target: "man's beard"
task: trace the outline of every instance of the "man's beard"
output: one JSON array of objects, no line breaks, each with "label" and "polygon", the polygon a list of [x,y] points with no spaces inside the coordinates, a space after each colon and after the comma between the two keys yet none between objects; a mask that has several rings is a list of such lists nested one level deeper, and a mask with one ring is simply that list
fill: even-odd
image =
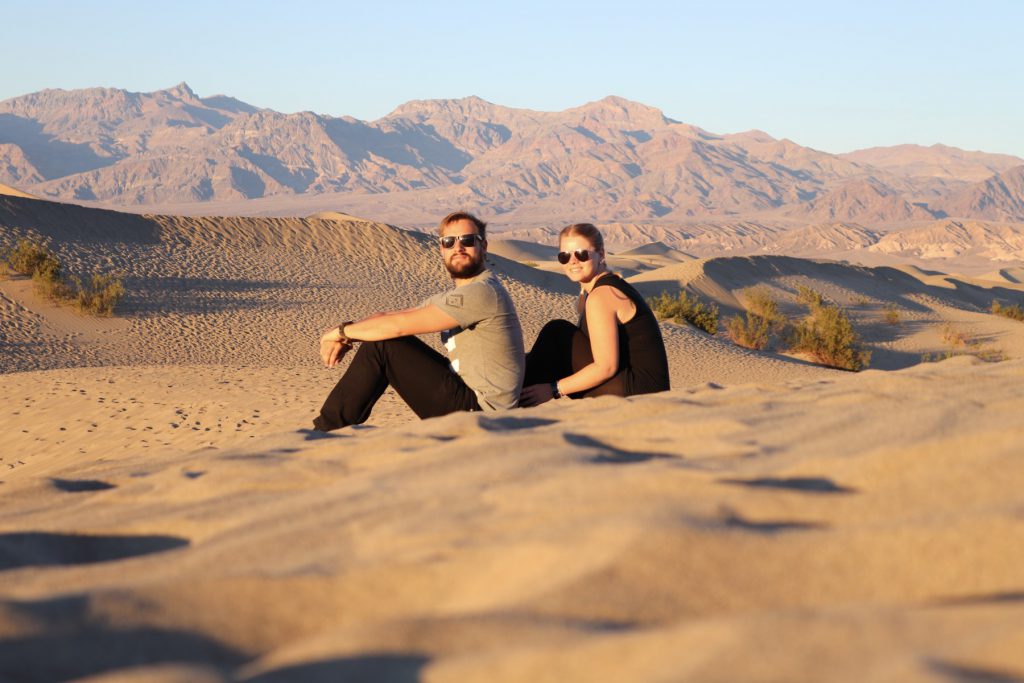
[{"label": "man's beard", "polygon": [[468,256],[466,260],[460,260],[457,265],[452,262],[453,257],[445,261],[445,265],[446,269],[453,279],[467,279],[477,276],[484,268],[484,257],[476,259]]}]

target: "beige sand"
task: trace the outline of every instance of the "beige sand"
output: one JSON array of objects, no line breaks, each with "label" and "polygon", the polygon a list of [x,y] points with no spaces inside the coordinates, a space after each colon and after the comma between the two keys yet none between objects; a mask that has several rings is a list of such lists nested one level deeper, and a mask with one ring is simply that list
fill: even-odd
[{"label": "beige sand", "polygon": [[0,195],[5,195],[9,196],[33,199],[38,199],[35,195],[30,194],[8,185],[0,183]]},{"label": "beige sand", "polygon": [[[551,403],[538,408],[419,421],[389,395],[365,427],[319,438],[303,429],[339,373],[319,366],[314,354],[318,331],[342,317],[415,302],[445,284],[432,239],[362,220],[129,218],[27,201],[9,209],[7,240],[27,229],[48,237],[72,269],[122,268],[132,292],[119,319],[92,320],[39,300],[25,280],[1,281],[0,394],[0,681],[252,681],[1011,681],[1024,679],[1022,542],[1024,324],[984,313],[991,300],[1023,296],[1016,283],[773,257],[698,260],[665,264],[633,278],[648,293],[683,284],[731,312],[751,284],[765,284],[795,313],[795,285],[803,283],[848,306],[882,370],[845,374],[777,353],[748,351],[688,327],[664,324],[675,390],[655,396]],[[519,304],[529,341],[550,315],[571,315],[574,296],[562,277],[496,256],[491,260]],[[920,365],[921,353],[943,353],[949,323],[1012,359],[989,364],[968,356]],[[887,302],[902,311],[896,326],[882,320]]]}]

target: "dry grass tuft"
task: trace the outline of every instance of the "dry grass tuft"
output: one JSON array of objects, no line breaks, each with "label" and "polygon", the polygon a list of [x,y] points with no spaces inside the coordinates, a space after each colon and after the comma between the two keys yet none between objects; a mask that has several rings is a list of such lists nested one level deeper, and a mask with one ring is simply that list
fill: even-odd
[{"label": "dry grass tuft", "polygon": [[992,301],[991,312],[996,315],[998,315],[1019,321],[1024,322],[1024,310],[1019,304],[1003,305],[997,301]]},{"label": "dry grass tuft", "polygon": [[1005,353],[999,348],[985,348],[981,341],[975,338],[966,330],[951,323],[946,323],[943,328],[943,340],[947,347],[944,351],[931,354],[926,353],[922,357],[922,362],[931,362],[945,360],[956,356],[971,355],[987,362],[998,362],[1006,359]]}]

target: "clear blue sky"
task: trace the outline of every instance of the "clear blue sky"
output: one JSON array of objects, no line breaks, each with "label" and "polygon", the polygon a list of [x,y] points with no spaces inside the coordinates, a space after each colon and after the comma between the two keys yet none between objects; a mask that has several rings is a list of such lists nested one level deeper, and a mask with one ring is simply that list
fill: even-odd
[{"label": "clear blue sky", "polygon": [[941,144],[1024,156],[1024,0],[755,1],[599,2],[405,2],[293,2],[186,0],[156,5],[134,1],[0,0],[4,29],[0,42],[0,100],[47,88],[115,87],[148,92],[186,81],[201,96],[226,94],[286,113],[303,110],[375,120],[407,100],[477,95],[495,103],[541,110],[560,110],[614,94],[660,108],[670,117],[722,134],[755,128],[830,152],[901,143]]}]

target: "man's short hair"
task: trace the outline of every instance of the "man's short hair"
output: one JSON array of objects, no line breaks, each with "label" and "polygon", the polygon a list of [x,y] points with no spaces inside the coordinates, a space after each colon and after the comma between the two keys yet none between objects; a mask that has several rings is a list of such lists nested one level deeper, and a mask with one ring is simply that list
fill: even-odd
[{"label": "man's short hair", "polygon": [[457,211],[449,214],[440,221],[439,228],[439,232],[443,232],[444,228],[453,223],[463,220],[468,220],[474,224],[482,238],[486,238],[486,229],[487,223],[481,220],[475,216],[467,212]]}]

